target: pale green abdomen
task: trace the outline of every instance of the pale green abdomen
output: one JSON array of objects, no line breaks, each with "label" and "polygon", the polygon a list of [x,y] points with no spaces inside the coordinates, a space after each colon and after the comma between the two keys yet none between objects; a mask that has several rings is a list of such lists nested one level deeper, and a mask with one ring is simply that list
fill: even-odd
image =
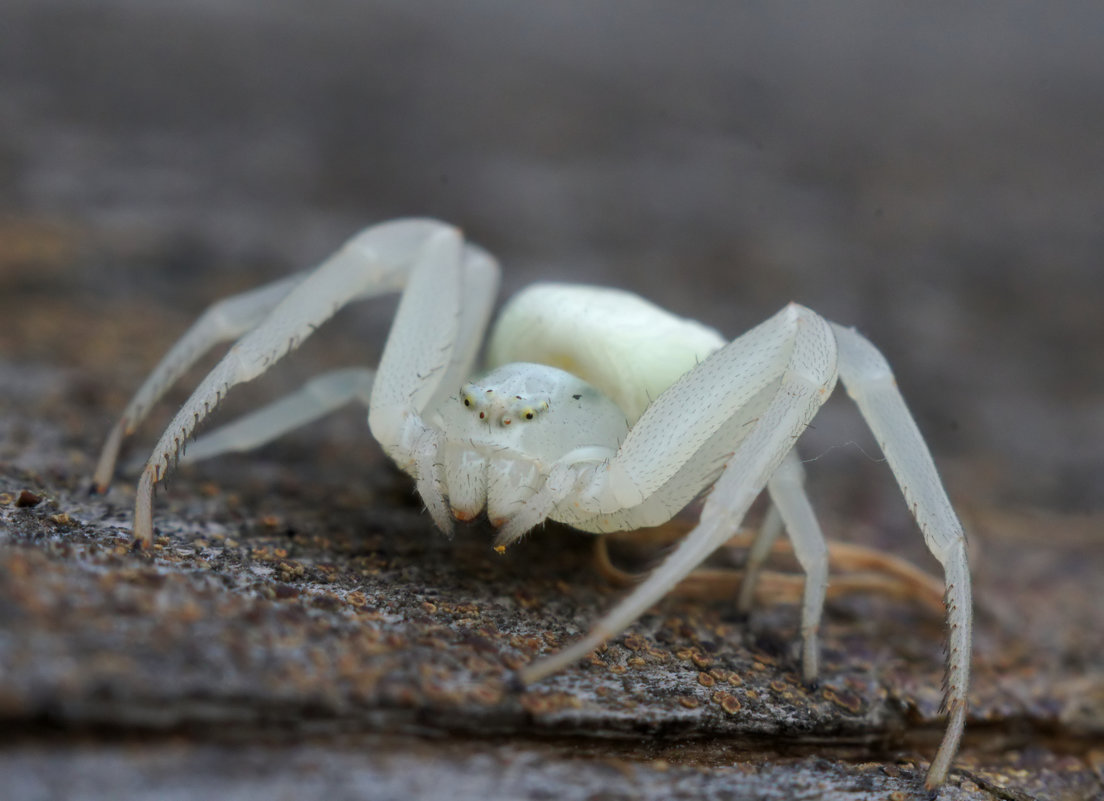
[{"label": "pale green abdomen", "polygon": [[487,355],[489,369],[513,362],[534,362],[553,366],[576,375],[603,393],[622,409],[630,426],[637,420],[651,401],[688,371],[726,343],[717,331],[694,321],[680,318],[629,292],[608,288],[548,283],[533,285],[514,297],[503,309],[491,332]]}]

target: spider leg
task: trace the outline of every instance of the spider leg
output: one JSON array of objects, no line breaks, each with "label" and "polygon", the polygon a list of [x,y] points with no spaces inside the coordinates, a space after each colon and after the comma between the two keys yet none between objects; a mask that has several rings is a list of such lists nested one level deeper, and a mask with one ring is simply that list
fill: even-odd
[{"label": "spider leg", "polygon": [[768,482],[768,489],[773,503],[793,545],[795,555],[805,574],[805,583],[801,620],[803,680],[809,684],[815,683],[818,673],[819,654],[817,636],[826,595],[828,579],[828,549],[822,532],[804,488],[804,470],[795,451],[791,450]]},{"label": "spider leg", "polygon": [[931,790],[944,781],[959,745],[965,724],[972,635],[972,609],[970,579],[963,529],[951,505],[928,449],[897,387],[888,363],[876,348],[854,330],[833,325],[839,351],[840,378],[875,436],[932,553],[943,565],[945,576],[945,601],[950,632],[947,659],[944,706],[948,713],[948,723],[943,739],[928,772],[925,784]]},{"label": "spider leg", "polygon": [[310,380],[298,390],[196,439],[181,456],[181,463],[192,463],[230,452],[241,452],[255,449],[293,430],[321,418],[354,400],[368,406],[375,371],[367,368],[351,368],[324,373]]},{"label": "spider leg", "polygon": [[[754,347],[752,366],[741,360],[739,382],[727,370],[718,374],[709,363],[726,365],[724,359],[713,361],[741,339],[720,350],[670,389],[694,383],[700,392],[703,381],[713,396],[713,408],[724,403],[716,397],[718,387],[738,392],[745,379],[758,386],[769,379],[780,383],[765,409],[751,422],[706,501],[698,524],[652,574],[607,614],[582,639],[558,653],[542,659],[520,672],[521,681],[530,684],[582,657],[609,638],[619,634],[666,594],[735,532],[754,499],[761,492],[834,386],[836,375],[835,342],[826,321],[806,309],[792,305],[755,330],[768,351]],[[670,390],[653,404],[630,433],[612,466],[621,458],[634,435],[645,440],[657,435],[674,447],[696,431],[691,412],[697,412],[699,427],[709,415],[709,406],[688,410],[668,401]],[[646,478],[654,466],[629,464],[614,472],[616,482],[635,474]],[[662,455],[645,441],[639,447],[653,459],[660,459]],[[667,437],[667,428],[676,421],[684,429],[679,437]],[[677,473],[678,464],[659,464],[669,474]],[[629,497],[635,494],[621,486],[613,490]],[[673,398],[701,397],[697,394],[676,393]],[[641,424],[650,419],[654,421],[641,431]],[[729,413],[739,413],[739,405]]]},{"label": "spider leg", "polygon": [[498,265],[490,255],[469,244],[461,254],[459,234],[454,238],[437,238],[412,271],[402,296],[379,365],[369,407],[368,421],[372,434],[399,467],[415,478],[417,490],[438,528],[450,535],[454,521],[445,498],[441,429],[422,420],[421,411],[436,408],[471,373],[491,311],[499,279]]},{"label": "spider leg", "polygon": [[749,614],[754,604],[755,591],[762,568],[783,529],[782,517],[776,504],[772,503],[754,539],[747,552],[744,568],[744,572],[737,599],[737,610],[743,614]]},{"label": "spider leg", "polygon": [[404,422],[411,413],[434,407],[447,396],[456,392],[459,385],[471,373],[496,294],[499,277],[497,263],[489,254],[469,244],[460,250],[461,241],[455,229],[448,229],[455,237],[439,237],[430,244],[410,273],[382,354],[371,398],[369,426],[385,451],[401,465],[409,454],[401,442]]},{"label": "spider leg", "polygon": [[152,407],[177,380],[215,345],[235,339],[258,324],[308,273],[302,272],[268,285],[221,300],[210,306],[168,352],[135,394],[112,430],[101,452],[93,479],[93,492],[105,493],[112,479],[119,450],[124,438],[130,435],[145,418]]},{"label": "spider leg", "polygon": [[[121,443],[147,416],[151,408],[180,377],[216,345],[237,339],[260,324],[295,287],[322,267],[306,270],[255,289],[217,301],[209,307],[170,349],[135,394],[109,435],[101,452],[93,479],[93,492],[104,493],[110,484]],[[426,220],[402,220],[366,229],[348,241],[342,249],[325,263],[362,261],[373,254],[378,255],[373,284],[360,296],[365,298],[402,290],[411,250],[432,226],[442,224]]]},{"label": "spider leg", "polygon": [[[147,544],[152,538],[152,493],[199,422],[205,418],[232,387],[262,374],[347,303],[413,282],[416,275],[439,275],[446,294],[440,299],[445,325],[427,329],[421,349],[411,354],[409,369],[414,378],[401,379],[397,391],[413,402],[429,397],[454,362],[455,324],[462,316],[453,306],[461,302],[460,283],[464,267],[471,265],[476,273],[496,275],[495,263],[479,249],[464,245],[458,230],[431,220],[400,220],[366,229],[298,283],[254,327],[244,334],[204,379],[164,431],[139,478],[135,510],[134,532],[137,542]],[[373,391],[373,404],[377,393],[395,394],[395,367],[381,363]],[[411,292],[405,292],[399,308],[401,313]],[[457,290],[448,295],[449,277]]]}]

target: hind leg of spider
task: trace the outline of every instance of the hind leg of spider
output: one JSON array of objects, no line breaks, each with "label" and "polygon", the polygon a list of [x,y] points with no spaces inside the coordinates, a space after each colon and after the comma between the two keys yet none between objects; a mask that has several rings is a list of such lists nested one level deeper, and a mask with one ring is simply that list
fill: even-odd
[{"label": "hind leg of spider", "polygon": [[945,601],[949,632],[944,706],[949,716],[944,736],[924,782],[932,790],[943,783],[959,746],[965,725],[972,636],[972,595],[964,532],[947,495],[928,449],[899,391],[888,363],[874,346],[854,330],[833,325],[839,351],[839,372],[841,381],[859,409],[881,448],[931,552],[943,564],[945,579]]},{"label": "hind leg of spider", "polygon": [[804,470],[795,452],[791,450],[786,458],[772,476],[768,486],[770,496],[794,548],[794,554],[806,575],[801,614],[802,666],[803,679],[808,684],[815,684],[819,668],[818,631],[826,594],[828,578],[828,549],[821,529],[810,504],[804,486]]}]

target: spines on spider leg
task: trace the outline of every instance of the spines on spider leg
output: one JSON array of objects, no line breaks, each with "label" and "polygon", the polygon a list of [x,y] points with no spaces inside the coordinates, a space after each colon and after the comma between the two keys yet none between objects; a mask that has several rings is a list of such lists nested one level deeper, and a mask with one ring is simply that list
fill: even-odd
[{"label": "spines on spider leg", "polygon": [[888,362],[875,346],[854,330],[832,324],[840,352],[840,374],[848,393],[856,403],[880,446],[930,550],[944,567],[949,633],[945,704],[948,714],[947,729],[925,782],[929,788],[937,787],[945,778],[962,737],[965,724],[972,635],[972,600],[964,531],[951,504],[927,446],[898,389]]},{"label": "spines on spider leg", "polygon": [[425,425],[415,418],[410,418],[406,424],[413,429],[418,429],[418,433],[413,437],[414,443],[412,454],[417,489],[431,517],[438,528],[450,538],[453,533],[453,520],[445,500],[444,485],[441,477],[442,439],[441,432]]},{"label": "spines on spider leg", "polygon": [[524,501],[519,509],[513,513],[499,531],[495,541],[496,548],[503,548],[517,541],[527,532],[553,515],[558,505],[570,496],[585,477],[589,475],[594,464],[604,458],[594,454],[602,449],[584,447],[568,453],[552,466],[542,487]]},{"label": "spines on spider leg", "polygon": [[943,705],[941,711],[948,716],[944,736],[926,777],[925,786],[929,789],[935,789],[943,783],[959,747],[964,731],[968,707],[967,700],[972,633],[971,596],[970,578],[964,540],[953,546],[958,551],[945,560],[946,581],[945,600],[949,630],[946,658]]},{"label": "spines on spider leg", "polygon": [[138,508],[142,504],[151,504],[153,486],[162,476],[157,467],[163,463],[167,470],[181,445],[188,440],[196,426],[210,411],[209,406],[220,399],[233,386],[251,380],[264,372],[349,302],[380,294],[399,287],[406,281],[410,262],[440,259],[443,249],[459,258],[462,241],[454,229],[431,220],[399,220],[365,229],[325,262],[293,286],[259,316],[260,320],[245,333],[201,383],[174,418],[156,446],[141,482],[143,491],[135,509],[142,519],[136,527],[147,542],[153,536],[149,510]]},{"label": "spines on spider leg", "polygon": [[136,392],[104,443],[93,478],[93,493],[104,493],[110,485],[121,444],[146,417],[152,407],[172,385],[215,345],[235,339],[251,329],[308,275],[305,271],[267,285],[221,300],[210,306],[169,350]]},{"label": "spines on spider leg", "polygon": [[185,405],[179,410],[162,435],[148,460],[139,480],[136,494],[134,520],[134,536],[140,547],[147,547],[152,541],[153,530],[152,519],[152,503],[155,485],[164,479],[177,462],[182,451],[198,424],[216,408],[231,385],[226,376],[238,367],[233,360],[224,359],[208,376]]},{"label": "spines on spider leg", "polygon": [[217,410],[231,387],[255,377],[268,365],[280,358],[300,342],[288,337],[281,345],[266,352],[256,347],[251,348],[235,345],[203,381],[177,413],[163,433],[148,460],[139,482],[136,500],[134,530],[135,538],[142,547],[152,542],[152,502],[155,485],[164,480],[171,470],[175,469],[186,446],[201,422]]}]

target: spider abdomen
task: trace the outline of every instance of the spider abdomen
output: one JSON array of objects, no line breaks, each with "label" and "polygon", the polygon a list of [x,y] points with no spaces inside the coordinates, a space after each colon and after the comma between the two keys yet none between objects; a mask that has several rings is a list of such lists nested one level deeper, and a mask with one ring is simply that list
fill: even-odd
[{"label": "spider abdomen", "polygon": [[689,370],[727,343],[717,331],[696,321],[679,317],[632,293],[610,288],[545,282],[532,285],[511,299],[501,312],[489,337],[487,360],[491,367],[518,361],[536,362],[561,368],[591,384],[622,409],[630,425],[638,419],[649,403]]}]

